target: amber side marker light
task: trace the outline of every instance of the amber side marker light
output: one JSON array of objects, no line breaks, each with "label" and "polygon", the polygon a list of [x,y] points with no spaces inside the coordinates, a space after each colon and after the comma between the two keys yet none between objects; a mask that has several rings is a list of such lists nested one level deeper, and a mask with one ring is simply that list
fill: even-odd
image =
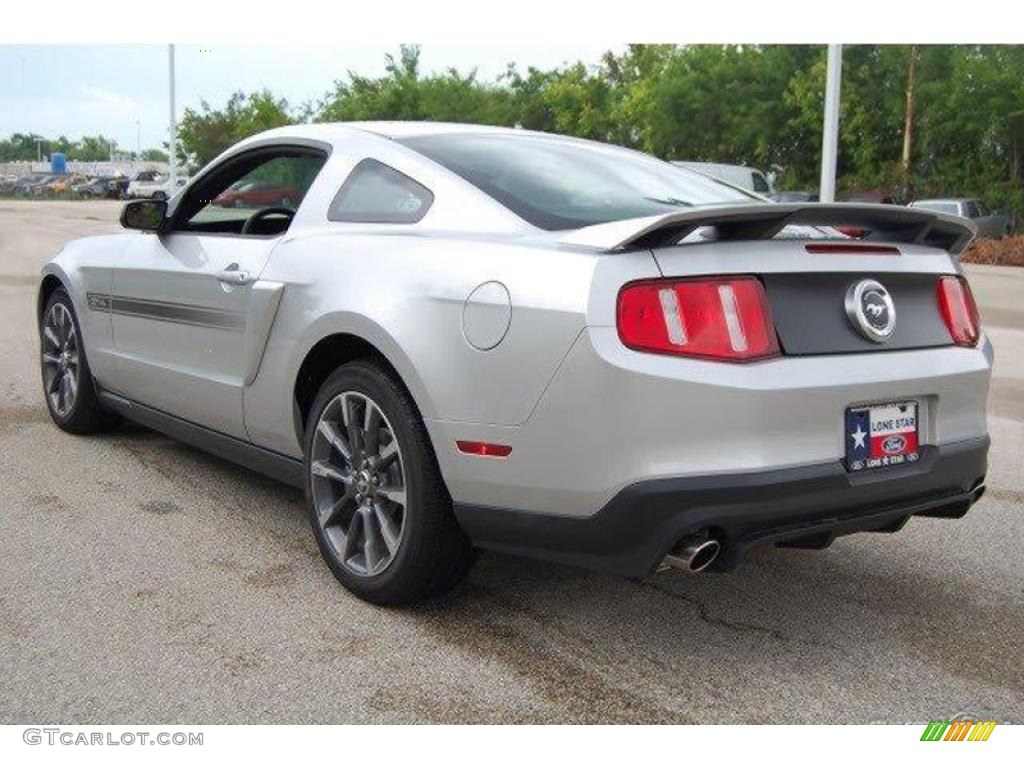
[{"label": "amber side marker light", "polygon": [[511,446],[477,441],[472,441],[460,440],[455,442],[458,449],[463,454],[487,457],[502,458],[506,457],[510,454],[512,450]]}]

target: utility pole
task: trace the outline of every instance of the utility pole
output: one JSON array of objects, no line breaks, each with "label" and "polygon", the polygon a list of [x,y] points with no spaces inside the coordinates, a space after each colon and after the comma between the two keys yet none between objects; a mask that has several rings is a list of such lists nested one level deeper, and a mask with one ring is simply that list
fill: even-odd
[{"label": "utility pole", "polygon": [[838,133],[842,55],[842,46],[838,44],[828,44],[823,132],[822,156],[819,200],[824,203],[834,202],[836,185],[836,173],[838,146]]},{"label": "utility pole", "polygon": [[174,45],[170,43],[169,49],[170,122],[169,127],[169,155],[170,197],[176,192],[177,171],[176,164],[176,133],[175,80]]},{"label": "utility pole", "polygon": [[916,75],[920,48],[913,44],[910,48],[910,58],[908,66],[908,74],[905,98],[905,115],[901,166],[903,178],[904,194],[910,195],[910,178],[912,163],[912,147],[914,128]]}]

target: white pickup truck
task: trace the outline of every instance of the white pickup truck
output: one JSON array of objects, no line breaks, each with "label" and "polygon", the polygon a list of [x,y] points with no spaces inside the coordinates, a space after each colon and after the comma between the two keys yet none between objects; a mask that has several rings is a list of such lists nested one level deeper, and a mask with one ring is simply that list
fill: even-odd
[{"label": "white pickup truck", "polygon": [[131,180],[125,193],[125,197],[131,199],[135,198],[168,199],[172,196],[189,182],[189,178],[185,176],[177,177],[173,190],[169,176],[158,175],[154,172],[143,171]]}]

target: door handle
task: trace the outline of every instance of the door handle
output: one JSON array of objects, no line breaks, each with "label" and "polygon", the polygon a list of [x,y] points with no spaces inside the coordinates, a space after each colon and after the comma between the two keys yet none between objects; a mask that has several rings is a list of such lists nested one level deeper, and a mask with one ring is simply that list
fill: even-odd
[{"label": "door handle", "polygon": [[237,267],[233,269],[228,268],[215,273],[216,278],[222,282],[237,286],[246,285],[254,280],[247,271],[237,269]]}]

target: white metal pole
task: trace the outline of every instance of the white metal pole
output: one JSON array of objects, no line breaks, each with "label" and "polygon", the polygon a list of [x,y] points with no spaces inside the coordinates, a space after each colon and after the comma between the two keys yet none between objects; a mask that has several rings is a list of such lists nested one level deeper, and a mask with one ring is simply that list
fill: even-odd
[{"label": "white metal pole", "polygon": [[170,196],[176,191],[177,172],[176,163],[176,135],[175,80],[174,45],[170,43],[169,48],[170,107],[169,140],[169,160]]},{"label": "white metal pole", "polygon": [[840,96],[842,57],[842,45],[831,43],[828,47],[824,114],[820,192],[819,198],[821,202],[834,202],[835,198]]}]

